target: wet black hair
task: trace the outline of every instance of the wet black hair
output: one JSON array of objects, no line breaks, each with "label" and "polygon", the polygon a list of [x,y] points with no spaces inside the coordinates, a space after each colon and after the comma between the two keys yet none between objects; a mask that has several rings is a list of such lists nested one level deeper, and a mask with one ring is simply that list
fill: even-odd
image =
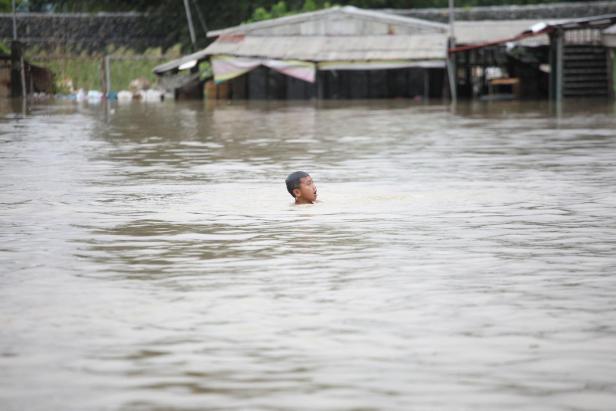
[{"label": "wet black hair", "polygon": [[309,176],[309,174],[302,171],[297,171],[288,175],[288,176],[285,181],[288,192],[295,198],[294,194],[293,193],[293,189],[299,188],[301,179]]}]

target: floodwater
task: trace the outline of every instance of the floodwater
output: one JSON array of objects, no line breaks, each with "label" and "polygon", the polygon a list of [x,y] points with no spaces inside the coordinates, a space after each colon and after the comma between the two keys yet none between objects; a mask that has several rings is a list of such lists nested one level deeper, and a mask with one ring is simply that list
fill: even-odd
[{"label": "floodwater", "polygon": [[[58,102],[35,104],[23,114],[19,105],[2,104],[0,122],[0,410],[614,410],[616,406],[616,106],[606,101],[575,101],[556,108],[545,102],[461,103],[456,107],[405,101],[314,103],[191,103],[135,104],[110,108]],[[318,186],[319,204],[295,207],[283,184],[287,174],[298,169],[310,172]]]}]

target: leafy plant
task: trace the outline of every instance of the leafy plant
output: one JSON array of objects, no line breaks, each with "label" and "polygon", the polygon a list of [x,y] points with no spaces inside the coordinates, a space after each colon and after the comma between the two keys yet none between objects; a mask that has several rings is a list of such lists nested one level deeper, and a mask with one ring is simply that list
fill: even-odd
[{"label": "leafy plant", "polygon": [[248,20],[248,22],[253,22],[265,20],[282,17],[289,15],[297,14],[303,12],[310,12],[332,7],[328,1],[319,4],[314,0],[305,0],[302,6],[297,8],[291,9],[290,10],[284,0],[281,0],[272,5],[269,11],[263,7],[257,7],[254,11],[252,15]]}]

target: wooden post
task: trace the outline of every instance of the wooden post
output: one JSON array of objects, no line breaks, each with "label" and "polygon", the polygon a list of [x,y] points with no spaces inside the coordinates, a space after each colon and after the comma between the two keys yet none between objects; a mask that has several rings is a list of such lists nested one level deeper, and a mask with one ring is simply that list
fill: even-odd
[{"label": "wooden post", "polygon": [[196,48],[196,38],[192,20],[192,17],[188,0],[184,0],[184,5],[187,18],[190,36],[193,49],[194,52]]},{"label": "wooden post", "polygon": [[447,65],[448,79],[450,92],[450,96],[451,100],[455,102],[457,99],[457,84],[456,77],[455,69],[456,71],[455,64],[455,54],[451,53],[448,53]]},{"label": "wooden post", "polygon": [[21,80],[22,98],[26,98],[28,93],[26,82],[25,63],[24,59],[22,54],[20,61],[20,74]]},{"label": "wooden post", "polygon": [[[456,55],[448,51],[447,55],[448,59],[447,62],[447,66],[450,90],[450,96],[452,101],[455,102],[457,101],[457,85],[456,62]],[[454,0],[449,0],[448,5],[449,28],[448,49],[455,48],[455,38],[454,23],[455,19],[454,14]]]},{"label": "wooden post", "polygon": [[11,90],[11,97],[19,97],[23,94],[20,86],[21,82],[21,73],[20,66],[22,49],[21,44],[17,41],[11,41],[11,78],[10,82]]},{"label": "wooden post", "polygon": [[551,101],[555,100],[555,75],[556,71],[555,64],[555,49],[556,41],[554,33],[549,33],[549,50],[548,54],[550,71],[549,74],[549,83],[548,92],[549,100]]},{"label": "wooden post", "polygon": [[207,31],[207,26],[204,18],[202,14],[201,10],[198,5],[196,0],[192,0],[194,6],[196,11],[197,11],[197,15],[202,29],[204,34],[207,34],[208,30]]},{"label": "wooden post", "polygon": [[424,82],[423,89],[424,87],[423,93],[424,97],[424,101],[427,101],[429,98],[429,70],[428,68],[424,68],[423,70],[424,74]]},{"label": "wooden post", "polygon": [[105,95],[107,94],[107,89],[106,78],[105,74],[106,72],[105,62],[106,63],[104,56],[100,61],[99,67],[99,71],[100,89],[104,96]]},{"label": "wooden post", "polygon": [[104,68],[103,77],[104,75],[104,80],[103,85],[104,83],[103,91],[107,97],[112,90],[111,75],[111,56],[107,55],[105,55],[102,64]]},{"label": "wooden post", "polygon": [[454,15],[454,0],[449,0],[448,4],[449,24],[450,32],[449,34],[451,38],[455,38],[454,27],[455,18]]},{"label": "wooden post", "polygon": [[13,40],[17,40],[17,31],[16,12],[16,7],[15,0],[12,0],[12,13],[13,33]]},{"label": "wooden post", "polygon": [[616,49],[608,49],[608,62],[607,66],[608,66],[610,94],[608,95],[612,98],[616,97]]},{"label": "wooden post", "polygon": [[556,35],[556,48],[555,65],[556,69],[555,84],[555,99],[560,102],[563,98],[564,64],[564,32],[559,29]]},{"label": "wooden post", "polygon": [[25,64],[23,56],[23,54],[20,58],[20,76],[21,82],[22,98],[26,98],[28,93],[26,82]]},{"label": "wooden post", "polygon": [[[23,51],[22,46],[17,41],[17,28],[16,7],[15,0],[12,0],[12,12],[13,34],[12,57],[12,70],[15,71],[15,64],[19,62],[20,77],[21,87],[21,94],[22,98],[25,98],[27,94],[26,83],[25,64],[24,66]],[[11,87],[13,92],[12,94],[15,95],[15,87],[13,83]],[[14,75],[11,82],[15,81]]]},{"label": "wooden post", "polygon": [[30,66],[28,71],[29,77],[29,83],[28,87],[29,93],[34,93],[35,88],[34,87],[34,78],[32,74],[32,69]]}]

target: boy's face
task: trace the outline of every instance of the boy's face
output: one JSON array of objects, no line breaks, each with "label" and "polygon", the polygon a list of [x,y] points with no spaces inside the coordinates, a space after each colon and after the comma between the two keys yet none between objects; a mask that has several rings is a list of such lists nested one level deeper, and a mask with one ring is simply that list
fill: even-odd
[{"label": "boy's face", "polygon": [[312,203],[316,201],[317,195],[317,188],[311,176],[307,176],[300,179],[300,183],[299,187],[293,190],[297,202],[306,203]]}]

